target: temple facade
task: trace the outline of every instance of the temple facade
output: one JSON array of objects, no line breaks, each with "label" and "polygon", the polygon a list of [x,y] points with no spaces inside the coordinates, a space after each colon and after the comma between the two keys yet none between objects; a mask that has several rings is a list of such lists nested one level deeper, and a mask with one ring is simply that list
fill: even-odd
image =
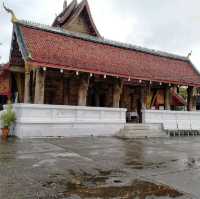
[{"label": "temple facade", "polygon": [[[20,103],[41,104],[64,105],[99,107],[126,108],[128,112],[127,117],[128,121],[138,122],[142,122],[142,110],[146,109],[151,110],[175,110],[179,107],[187,107],[188,111],[196,110],[196,97],[200,83],[200,75],[188,57],[185,57],[167,53],[144,48],[132,45],[104,39],[98,31],[93,20],[87,0],[84,0],[80,3],[74,0],[68,5],[65,0],[62,12],[58,15],[51,26],[43,25],[22,20],[17,19],[14,15],[12,16],[13,30],[11,52],[10,56],[11,86],[11,92],[13,100]],[[179,90],[181,86],[187,90],[187,100],[179,95]]]}]

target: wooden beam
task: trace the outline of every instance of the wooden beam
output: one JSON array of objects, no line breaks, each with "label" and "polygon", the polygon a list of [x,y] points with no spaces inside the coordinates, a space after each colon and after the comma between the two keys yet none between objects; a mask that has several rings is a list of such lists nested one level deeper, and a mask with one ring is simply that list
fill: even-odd
[{"label": "wooden beam", "polygon": [[115,108],[119,108],[120,104],[120,100],[122,92],[123,84],[122,80],[118,79],[116,79],[113,87],[113,107]]},{"label": "wooden beam", "polygon": [[140,101],[142,110],[145,110],[146,109],[145,100],[145,88],[143,85],[140,90]]},{"label": "wooden beam", "polygon": [[26,62],[25,65],[25,78],[24,93],[24,103],[30,103],[30,67]]},{"label": "wooden beam", "polygon": [[89,75],[85,74],[81,74],[83,75],[80,75],[79,83],[78,96],[78,106],[86,106],[87,104],[87,98],[89,83]]},{"label": "wooden beam", "polygon": [[190,86],[189,86],[187,90],[187,109],[188,111],[192,111],[193,107],[193,100],[192,102],[193,92],[194,88]]},{"label": "wooden beam", "polygon": [[25,69],[23,67],[15,66],[11,66],[10,71],[13,72],[21,73],[25,73]]},{"label": "wooden beam", "polygon": [[44,100],[45,84],[45,80],[46,72],[38,68],[36,71],[36,77],[35,86],[35,90],[34,103],[37,104],[44,104]]},{"label": "wooden beam", "polygon": [[18,97],[18,102],[21,103],[23,102],[23,97],[24,90],[23,86],[24,88],[22,80],[22,75],[20,73],[16,73],[15,76],[16,81],[17,85]]},{"label": "wooden beam", "polygon": [[165,95],[164,93],[165,101],[164,99],[165,103],[165,110],[170,110],[171,106],[170,105],[170,96],[171,98],[170,93],[170,88],[171,87],[167,86],[165,88]]}]

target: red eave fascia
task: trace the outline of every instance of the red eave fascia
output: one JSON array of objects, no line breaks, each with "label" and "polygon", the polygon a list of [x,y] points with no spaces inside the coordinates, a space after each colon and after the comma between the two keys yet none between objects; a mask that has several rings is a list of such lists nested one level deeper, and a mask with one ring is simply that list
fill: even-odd
[{"label": "red eave fascia", "polygon": [[115,77],[119,77],[127,79],[131,78],[133,80],[141,80],[146,81],[159,82],[169,84],[173,84],[185,86],[192,86],[198,88],[200,88],[200,82],[199,84],[191,82],[185,81],[172,81],[160,79],[150,78],[140,77],[134,76],[129,76],[125,74],[109,73],[104,71],[100,71],[92,69],[77,68],[75,67],[64,65],[59,64],[55,64],[40,62],[32,60],[33,61],[28,61],[27,63],[34,67],[38,68],[39,67],[44,67],[57,69],[61,69],[75,71],[90,73],[92,73],[98,75],[105,75]]}]

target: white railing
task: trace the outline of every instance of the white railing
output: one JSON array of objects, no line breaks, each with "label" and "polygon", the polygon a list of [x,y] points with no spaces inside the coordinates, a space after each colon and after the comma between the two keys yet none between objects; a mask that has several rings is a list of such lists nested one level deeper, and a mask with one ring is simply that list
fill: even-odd
[{"label": "white railing", "polygon": [[143,113],[143,123],[162,123],[165,130],[200,130],[200,112],[177,111],[173,111],[153,110],[144,110]]},{"label": "white railing", "polygon": [[96,135],[101,136],[112,135],[118,132],[122,128],[123,128],[126,122],[126,109],[110,108],[85,107],[77,106],[67,106],[47,105],[25,104],[15,104],[13,107],[16,113],[17,118],[15,130],[15,134],[19,137],[30,137],[63,136],[77,136]]}]

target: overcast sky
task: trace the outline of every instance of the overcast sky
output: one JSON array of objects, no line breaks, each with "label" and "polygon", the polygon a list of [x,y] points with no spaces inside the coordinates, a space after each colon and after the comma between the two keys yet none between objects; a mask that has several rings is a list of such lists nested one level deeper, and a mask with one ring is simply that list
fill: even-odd
[{"label": "overcast sky", "polygon": [[[185,56],[192,50],[191,60],[200,71],[200,1],[198,0],[118,0],[88,0],[90,5],[92,14],[95,22],[102,36],[109,39],[116,40],[141,46],[174,53]],[[45,24],[52,24],[53,20],[57,14],[61,12],[63,4],[63,0],[4,0],[7,6],[13,9],[16,15],[20,19],[24,19]],[[8,61],[9,55],[10,43],[12,31],[12,25],[10,21],[10,17],[3,9],[2,4],[3,0],[0,0],[0,43],[3,43],[0,47],[0,54],[1,58],[0,62],[4,62]],[[69,4],[72,0],[68,0]]]}]

